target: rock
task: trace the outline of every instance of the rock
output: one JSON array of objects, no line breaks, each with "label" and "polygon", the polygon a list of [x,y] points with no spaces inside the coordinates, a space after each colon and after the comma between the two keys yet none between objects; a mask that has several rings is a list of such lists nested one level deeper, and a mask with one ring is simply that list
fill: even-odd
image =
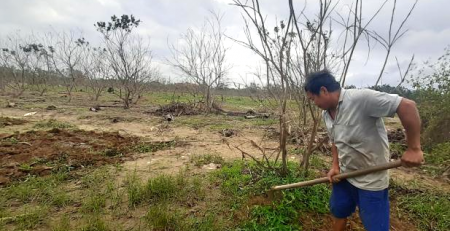
[{"label": "rock", "polygon": [[234,131],[230,129],[223,129],[222,131],[222,135],[226,137],[231,137],[231,136],[235,135],[235,131]]},{"label": "rock", "polygon": [[45,109],[48,110],[56,110],[57,109],[56,106],[52,105],[50,105]]},{"label": "rock", "polygon": [[9,178],[2,176],[0,176],[0,185],[8,184],[10,182]]},{"label": "rock", "polygon": [[36,112],[32,112],[24,114],[24,117],[31,116],[35,115],[36,114],[38,113]]},{"label": "rock", "polygon": [[17,106],[17,104],[16,103],[8,102],[6,106],[8,108],[12,108]]},{"label": "rock", "polygon": [[173,121],[173,115],[171,114],[166,114],[164,117],[165,120],[169,122]]},{"label": "rock", "polygon": [[207,165],[203,165],[202,168],[203,169],[212,170],[221,168],[221,166],[222,165],[218,164],[211,163]]}]

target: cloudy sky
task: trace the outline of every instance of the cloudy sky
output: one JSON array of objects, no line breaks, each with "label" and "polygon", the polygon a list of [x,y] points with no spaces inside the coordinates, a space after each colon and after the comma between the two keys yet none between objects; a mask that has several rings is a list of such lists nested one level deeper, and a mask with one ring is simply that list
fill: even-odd
[{"label": "cloudy sky", "polygon": [[[166,64],[165,58],[170,55],[167,45],[168,41],[174,42],[184,32],[189,28],[200,27],[210,11],[218,11],[224,14],[223,26],[227,36],[244,41],[243,22],[240,9],[235,6],[230,5],[231,0],[0,0],[0,38],[19,31],[24,35],[31,32],[38,33],[51,30],[63,30],[78,29],[83,31],[86,39],[94,43],[100,41],[100,37],[93,24],[98,21],[108,21],[111,15],[132,14],[143,21],[137,33],[149,38],[154,57],[162,73],[174,81],[180,81],[179,74]],[[397,84],[399,80],[399,76],[395,60],[397,56],[401,67],[405,69],[413,53],[419,65],[426,60],[438,58],[450,43],[450,15],[448,11],[450,7],[450,0],[420,0],[409,20],[404,27],[409,30],[398,42],[394,48],[383,79],[383,83]],[[382,65],[385,53],[381,45],[373,45],[370,59],[366,61],[367,55],[366,48],[362,47],[357,49],[347,80],[347,84],[354,84],[358,86],[374,85]],[[230,81],[239,83],[252,81],[251,74],[255,69],[260,61],[252,52],[229,40],[226,44],[231,49],[227,60],[232,67],[229,77]],[[288,1],[270,0],[261,0],[261,7],[271,28],[277,20],[288,18]],[[388,29],[393,0],[390,0],[370,26],[370,29],[375,30],[379,33],[386,35]],[[399,0],[397,4],[397,26],[413,4],[415,0]],[[364,16],[367,20],[382,1],[378,0],[364,1],[363,8]],[[318,8],[316,0],[308,0],[305,13],[313,17]],[[345,12],[352,0],[341,0],[335,12]],[[305,6],[305,0],[295,0],[294,5],[298,12]]]}]

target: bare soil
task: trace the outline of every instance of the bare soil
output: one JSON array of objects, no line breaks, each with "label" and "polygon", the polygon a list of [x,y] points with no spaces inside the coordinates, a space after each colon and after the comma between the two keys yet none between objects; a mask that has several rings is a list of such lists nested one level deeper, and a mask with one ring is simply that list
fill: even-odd
[{"label": "bare soil", "polygon": [[14,135],[7,139],[0,140],[0,175],[0,184],[4,184],[21,178],[29,174],[38,175],[46,175],[60,168],[69,168],[73,170],[84,167],[93,166],[123,162],[126,158],[131,156],[131,148],[138,140],[134,137],[127,137],[123,136],[118,133],[113,133],[76,130],[76,131],[53,129],[48,131],[31,131]]}]

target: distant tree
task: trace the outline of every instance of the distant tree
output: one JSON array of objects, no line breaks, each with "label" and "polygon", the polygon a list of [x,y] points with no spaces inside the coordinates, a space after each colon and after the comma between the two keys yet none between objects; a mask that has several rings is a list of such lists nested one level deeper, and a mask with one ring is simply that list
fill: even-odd
[{"label": "distant tree", "polygon": [[450,141],[450,67],[450,47],[445,49],[445,53],[434,62],[426,62],[417,72],[413,74],[410,80],[414,88],[414,93],[415,99],[418,104],[419,112],[421,117],[423,134],[422,138],[425,146],[429,146]]},{"label": "distant tree", "polygon": [[347,85],[343,88],[348,89],[356,89],[356,86],[354,85]]},{"label": "distant tree", "polygon": [[86,85],[90,88],[91,98],[92,100],[97,101],[101,95],[105,90],[108,86],[108,81],[111,74],[109,68],[106,56],[108,51],[104,48],[98,47],[93,47],[87,46],[83,54],[83,61],[81,62],[81,66],[83,75],[86,79]]},{"label": "distant tree", "polygon": [[7,87],[13,90],[13,96],[17,97],[23,94],[23,93],[29,86],[27,83],[27,78],[29,66],[29,61],[31,54],[33,48],[27,45],[29,43],[18,34],[7,36],[7,37],[0,51],[0,61],[3,68],[3,74],[6,80]]},{"label": "distant tree", "polygon": [[75,89],[82,81],[81,62],[83,58],[83,51],[89,44],[82,35],[82,32],[68,31],[69,32],[63,31],[65,32],[58,32],[54,34],[49,33],[48,36],[49,44],[49,49],[52,54],[50,57],[55,71],[56,71],[61,78],[66,91],[68,98],[69,103],[72,98],[72,93]]},{"label": "distant tree", "polygon": [[185,34],[181,34],[179,46],[172,44],[169,47],[172,53],[172,57],[168,61],[171,65],[187,76],[190,81],[199,85],[203,95],[207,111],[211,110],[214,100],[214,90],[222,83],[225,78],[229,68],[226,64],[227,49],[224,44],[224,32],[221,26],[222,15],[214,14],[212,18],[206,20],[202,28],[198,29],[189,28]]},{"label": "distant tree", "polygon": [[152,67],[152,54],[148,43],[144,42],[141,36],[133,34],[134,29],[140,25],[141,20],[137,19],[132,15],[123,15],[120,17],[113,15],[110,22],[105,22],[101,21],[96,23],[95,26],[99,32],[103,35],[106,51],[106,57],[114,77],[119,85],[118,90],[114,92],[119,96],[123,103],[125,109],[130,108],[130,103],[136,103],[146,88],[146,83],[155,78],[158,73],[156,69]]},{"label": "distant tree", "polygon": [[403,97],[405,97],[411,99],[413,96],[413,92],[405,87],[401,86],[396,87],[388,85],[389,84],[382,84],[384,85],[380,85],[369,87],[369,89],[377,90],[378,91],[385,92],[391,94],[397,94]]}]

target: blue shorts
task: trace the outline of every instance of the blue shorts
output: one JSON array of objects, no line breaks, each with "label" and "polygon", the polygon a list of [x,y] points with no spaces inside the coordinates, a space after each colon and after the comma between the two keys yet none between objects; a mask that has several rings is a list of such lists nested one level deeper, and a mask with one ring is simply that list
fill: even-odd
[{"label": "blue shorts", "polygon": [[389,206],[388,189],[377,191],[372,191],[360,189],[352,185],[347,180],[343,180],[333,185],[332,194],[330,200],[330,210],[334,217],[339,218],[346,218],[355,212],[356,206],[359,208],[359,215],[366,230],[371,231],[389,231]]}]

